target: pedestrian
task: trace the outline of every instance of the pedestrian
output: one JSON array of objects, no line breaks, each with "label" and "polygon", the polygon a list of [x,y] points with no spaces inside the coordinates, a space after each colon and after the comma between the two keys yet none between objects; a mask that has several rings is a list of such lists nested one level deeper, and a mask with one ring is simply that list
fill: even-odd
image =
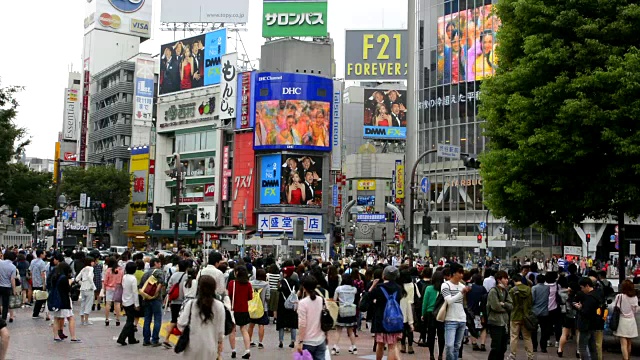
[{"label": "pedestrian", "polygon": [[[488,294],[487,298],[488,326],[488,330],[491,337],[491,350],[488,357],[489,360],[503,360],[507,347],[507,327],[509,319],[509,313],[513,308],[512,300],[507,287],[509,280],[507,273],[504,271],[499,271],[495,273],[496,285]],[[453,358],[449,360],[457,360]]]},{"label": "pedestrian", "polygon": [[14,264],[18,270],[20,278],[20,283],[22,287],[22,292],[21,296],[25,305],[30,306],[31,304],[32,295],[30,282],[31,278],[28,273],[28,269],[30,264],[23,252],[21,252],[17,255],[17,259]]},{"label": "pedestrian", "polygon": [[103,265],[100,261],[100,253],[97,251],[92,251],[92,256],[95,260],[94,269],[93,267],[94,273],[94,283],[95,287],[94,294],[94,304],[92,307],[92,311],[96,310],[99,311],[101,310],[102,297],[101,294],[103,291],[102,284]]},{"label": "pedestrian", "polygon": [[[242,357],[244,359],[249,359],[251,355],[250,350],[250,340],[247,326],[250,322],[248,303],[253,297],[253,290],[249,280],[249,275],[246,266],[242,265],[238,265],[234,267],[234,273],[235,279],[230,281],[228,285],[227,290],[231,299],[231,309],[234,315],[235,323],[239,327],[243,338],[245,350]],[[232,358],[236,358],[236,335],[234,330],[230,333],[231,355]]]},{"label": "pedestrian", "polygon": [[289,346],[291,348],[295,347],[296,336],[298,327],[298,317],[294,309],[285,307],[285,301],[289,298],[289,294],[298,292],[299,288],[299,283],[291,278],[295,268],[293,261],[288,260],[283,263],[282,271],[283,273],[283,278],[280,282],[279,287],[279,297],[277,310],[278,320],[276,324],[276,328],[279,332],[279,348],[283,348],[284,334],[284,329],[290,329],[291,337],[291,342]]},{"label": "pedestrian", "polygon": [[555,335],[555,347],[559,347],[559,342],[562,330],[562,323],[555,319],[561,319],[562,315],[559,302],[560,301],[558,291],[559,291],[559,287],[557,283],[558,274],[552,271],[545,274],[545,284],[549,289],[548,303],[549,319],[551,320],[546,322],[547,330],[542,332],[546,337],[541,336],[541,342],[548,342],[547,348],[548,347],[554,346],[554,342],[550,339],[552,335]]},{"label": "pedestrian", "polygon": [[263,317],[256,319],[251,318],[248,330],[250,341],[250,346],[255,348],[256,344],[251,340],[253,337],[253,332],[256,324],[258,327],[258,338],[259,340],[257,346],[260,350],[264,348],[263,342],[264,338],[265,325],[269,325],[268,307],[270,296],[270,286],[267,281],[267,272],[263,269],[257,269],[256,274],[256,279],[250,282],[253,290],[253,296],[259,295],[261,301],[263,306],[264,312]]},{"label": "pedestrian", "polygon": [[140,304],[138,294],[138,289],[137,280],[134,274],[135,274],[137,267],[133,261],[125,264],[125,274],[122,281],[123,287],[122,304],[123,304],[126,316],[126,322],[117,340],[117,343],[123,346],[127,345],[127,341],[131,345],[140,343],[135,338],[135,327],[134,323],[137,313],[140,309]]},{"label": "pedestrian", "polygon": [[94,270],[95,260],[91,257],[87,257],[83,259],[85,266],[78,274],[75,279],[80,285],[81,299],[80,311],[81,321],[81,325],[93,325],[93,323],[89,321],[89,316],[91,312],[94,296],[95,287],[94,280]]},{"label": "pedestrian", "polygon": [[533,360],[534,356],[530,330],[525,327],[524,319],[532,314],[532,305],[533,305],[531,288],[528,285],[522,284],[522,277],[516,273],[511,278],[515,286],[509,291],[513,304],[513,309],[511,313],[510,330],[510,360],[515,360],[518,347],[519,334],[521,334],[524,342],[524,346],[528,360]]},{"label": "pedestrian", "polygon": [[415,314],[414,319],[417,330],[419,332],[419,336],[418,347],[427,347],[427,331],[428,327],[426,323],[422,318],[422,312],[423,308],[424,296],[426,289],[431,283],[432,273],[433,275],[433,269],[425,265],[421,273],[421,279],[416,282],[416,289],[421,295],[418,302],[414,303],[415,310]]},{"label": "pedestrian", "polygon": [[427,347],[429,348],[430,356],[430,360],[435,360],[434,352],[435,350],[435,339],[437,333],[438,341],[438,347],[439,353],[438,360],[442,360],[445,348],[444,333],[444,323],[436,320],[433,312],[438,294],[439,296],[444,279],[442,271],[436,271],[431,278],[431,284],[426,287],[423,301],[422,312],[422,319],[428,328],[427,333]]},{"label": "pedestrian", "polygon": [[449,280],[443,283],[441,289],[441,293],[447,304],[447,308],[444,325],[444,332],[446,355],[446,360],[457,360],[462,343],[466,326],[466,314],[463,306],[465,295],[470,291],[471,287],[464,286],[462,279],[464,275],[464,270],[461,264],[453,263],[449,267],[451,276]]},{"label": "pedestrian", "polygon": [[[165,286],[165,280],[160,259],[156,258],[152,258],[150,261],[150,267],[149,269],[142,278],[139,285],[139,289],[143,287],[147,280],[153,275],[158,284],[155,295],[151,296],[143,301],[142,307],[144,311],[143,338],[143,346],[151,346],[155,347],[160,346],[159,339],[160,330],[162,325],[162,304],[160,296]],[[153,335],[151,332],[151,324],[152,320],[154,324]]]},{"label": "pedestrian", "polygon": [[124,273],[124,271],[118,267],[118,262],[114,256],[107,259],[107,269],[103,281],[103,287],[105,290],[105,326],[109,326],[110,320],[110,312],[112,303],[115,311],[116,326],[120,326],[121,307],[122,295],[122,280]]},{"label": "pedestrian", "polygon": [[171,319],[168,326],[166,328],[167,335],[163,344],[164,347],[168,349],[172,348],[172,344],[168,340],[169,336],[172,334],[173,330],[176,326],[179,314],[182,308],[184,297],[183,291],[184,285],[187,279],[186,272],[191,263],[186,260],[180,260],[177,262],[178,270],[173,272],[167,283],[167,289],[171,290],[175,285],[178,290],[178,296],[174,299],[166,299],[171,302],[169,305],[171,313]]},{"label": "pedestrian", "polygon": [[630,358],[632,347],[632,340],[638,337],[638,330],[636,322],[635,315],[638,311],[638,299],[636,295],[636,291],[633,284],[630,280],[623,280],[620,293],[615,298],[614,303],[620,310],[620,315],[618,328],[613,332],[615,336],[619,337],[620,341],[623,360],[629,360]]},{"label": "pedestrian", "polygon": [[401,340],[401,345],[400,352],[405,353],[414,354],[413,343],[414,322],[413,313],[413,303],[415,299],[415,288],[409,270],[405,268],[405,270],[400,271],[399,283],[403,288],[403,296],[400,301],[400,305],[404,319],[404,328]]},{"label": "pedestrian", "polygon": [[562,333],[557,351],[558,357],[563,357],[563,351],[564,347],[572,333],[576,328],[576,311],[572,304],[575,302],[575,296],[578,291],[578,284],[576,283],[569,284],[568,279],[562,275],[557,282],[559,286],[559,293],[562,303],[561,308],[563,313],[562,320]]},{"label": "pedestrian", "polygon": [[[179,330],[184,331],[187,325],[190,327],[190,334],[189,341],[183,355],[185,359],[195,360],[208,359],[219,359],[222,352],[225,326],[225,310],[222,302],[215,300],[217,285],[214,278],[204,274],[197,282],[197,298],[184,302],[184,308],[180,314],[177,324]],[[217,345],[213,346],[212,341]]]},{"label": "pedestrian", "polygon": [[[549,287],[545,285],[545,276],[541,274],[536,277],[536,285],[532,287],[533,309],[533,313],[537,318],[539,327],[544,335],[540,335],[542,340],[545,336],[548,329],[547,325],[548,319]],[[536,352],[538,347],[537,329],[531,333],[532,339],[533,351]],[[541,340],[540,347],[542,353],[547,353],[547,342]]]},{"label": "pedestrian", "polygon": [[[2,320],[6,321],[9,311],[10,296],[22,296],[17,291],[16,285],[17,271],[16,267],[13,263],[16,258],[16,254],[7,250],[3,256],[3,260],[0,261],[0,295],[2,303]],[[10,322],[13,322],[13,316],[11,316]]]},{"label": "pedestrian", "polygon": [[375,311],[373,330],[375,332],[376,352],[376,360],[381,360],[384,354],[385,346],[388,348],[387,360],[396,360],[398,357],[396,344],[402,336],[402,331],[398,332],[390,332],[386,330],[383,324],[384,314],[388,298],[394,298],[399,303],[403,295],[403,288],[395,282],[399,275],[397,267],[391,266],[386,266],[383,271],[383,283],[379,285],[376,279],[369,290],[369,296],[374,308],[369,311]]},{"label": "pedestrian", "polygon": [[270,314],[273,318],[274,325],[277,321],[277,312],[279,296],[278,287],[281,277],[278,267],[275,263],[268,266],[267,280],[269,284],[269,291],[270,293],[268,307]]},{"label": "pedestrian", "polygon": [[322,330],[320,321],[325,299],[316,294],[316,289],[318,283],[315,277],[307,275],[303,279],[303,290],[306,295],[303,299],[299,301],[297,315],[299,327],[299,336],[297,346],[297,351],[301,353],[304,349],[309,352],[314,360],[326,360],[326,334]]},{"label": "pedestrian", "polygon": [[74,343],[78,343],[82,341],[76,337],[75,322],[70,294],[71,286],[70,286],[73,281],[71,273],[71,267],[66,262],[62,261],[57,266],[51,282],[56,288],[60,301],[60,308],[53,312],[54,321],[52,329],[54,337],[54,341],[58,342],[63,341],[66,337],[62,332],[64,321],[66,319],[68,323],[68,327],[71,339],[69,340]]},{"label": "pedestrian", "polygon": [[332,356],[338,354],[340,350],[338,345],[342,332],[343,327],[347,329],[347,334],[351,344],[348,350],[349,354],[357,355],[357,348],[355,344],[354,328],[357,324],[356,317],[356,310],[355,299],[357,294],[357,290],[353,283],[351,275],[347,274],[342,277],[342,284],[335,289],[333,299],[339,303],[339,312],[336,324],[336,330],[334,340],[334,344],[331,351]]},{"label": "pedestrian", "polygon": [[467,307],[474,315],[476,323],[481,326],[479,338],[471,337],[472,349],[474,351],[486,351],[486,343],[487,329],[481,325],[487,323],[482,319],[486,319],[486,305],[486,299],[488,291],[483,285],[483,280],[481,274],[476,274],[472,276],[471,283],[471,289],[467,294]]}]

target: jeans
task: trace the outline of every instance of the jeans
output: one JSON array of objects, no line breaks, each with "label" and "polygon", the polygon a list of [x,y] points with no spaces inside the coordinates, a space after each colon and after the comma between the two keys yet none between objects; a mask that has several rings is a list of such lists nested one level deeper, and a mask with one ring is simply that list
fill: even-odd
[{"label": "jeans", "polygon": [[[145,307],[144,315],[143,338],[144,342],[147,343],[151,342],[154,343],[159,343],[159,337],[160,329],[162,325],[162,304],[160,299],[155,299],[146,302]],[[154,323],[153,334],[151,336],[151,323],[152,319]]]},{"label": "jeans", "polygon": [[[548,332],[548,327],[547,325],[549,317],[548,315],[546,316],[538,316],[538,325],[541,331],[540,340],[540,349],[546,350],[547,346],[547,342],[550,336]],[[537,329],[531,333],[533,349],[537,351],[538,345],[538,333]]]},{"label": "jeans", "polygon": [[[294,342],[295,342],[296,339],[297,329],[290,329],[291,333],[291,341]],[[284,329],[280,329],[279,332],[279,342],[283,342],[284,340]]]},{"label": "jeans", "polygon": [[317,346],[314,346],[303,344],[303,349],[309,351],[313,358],[313,360],[325,360],[325,354],[327,350],[326,346],[326,342],[321,344]]},{"label": "jeans", "polygon": [[462,343],[466,324],[465,322],[445,321],[444,326],[444,333],[446,353],[446,360],[457,360]]},{"label": "jeans", "polygon": [[595,332],[593,331],[580,331],[579,336],[578,350],[580,351],[580,355],[582,360],[591,360],[597,357],[596,349]]},{"label": "jeans", "polygon": [[[40,313],[43,306],[46,302],[46,300],[36,300],[34,305],[33,310],[32,316],[34,317],[39,316]],[[43,288],[41,287],[33,287],[33,290],[43,290]]]},{"label": "jeans", "polygon": [[503,360],[507,349],[507,336],[506,327],[504,326],[489,325],[488,330],[491,337],[491,349],[487,360]]},{"label": "jeans", "polygon": [[[124,343],[126,339],[131,344],[136,342],[134,328],[135,330],[134,319],[136,315],[135,306],[134,305],[124,307],[126,315],[126,322],[118,338],[118,343]],[[154,330],[158,327],[156,322],[154,325]]]},{"label": "jeans", "polygon": [[533,349],[532,345],[531,332],[524,327],[524,321],[520,320],[521,321],[511,321],[510,328],[510,342],[511,358],[515,360],[518,347],[519,333],[522,332],[523,341],[525,350],[527,354],[527,358],[530,360],[534,359]]},{"label": "jeans", "polygon": [[442,360],[442,355],[444,352],[444,323],[436,321],[433,315],[430,312],[425,319],[426,325],[424,326],[428,326],[427,339],[427,346],[429,349],[431,358],[435,358],[434,353],[435,347],[434,349],[436,334],[438,338],[438,346],[439,354],[438,358]]},{"label": "jeans", "polygon": [[11,287],[0,287],[0,294],[2,305],[2,320],[6,320],[8,315],[9,308],[10,296],[12,295],[13,291]]}]

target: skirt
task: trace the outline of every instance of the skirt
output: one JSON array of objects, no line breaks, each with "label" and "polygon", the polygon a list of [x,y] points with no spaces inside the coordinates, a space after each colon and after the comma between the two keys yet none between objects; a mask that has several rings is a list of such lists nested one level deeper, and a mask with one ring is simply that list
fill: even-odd
[{"label": "skirt", "polygon": [[53,315],[54,318],[68,318],[73,316],[73,312],[72,309],[62,309],[54,312]]},{"label": "skirt", "polygon": [[250,323],[260,325],[269,325],[269,317],[267,312],[265,310],[265,312],[262,318],[256,319],[250,319]]},{"label": "skirt", "polygon": [[620,315],[618,329],[612,333],[617,337],[630,338],[634,338],[638,337],[638,331],[636,321],[634,317],[627,318]]},{"label": "skirt", "polygon": [[378,343],[383,343],[388,345],[395,344],[399,341],[398,340],[402,338],[402,333],[376,333],[375,336],[375,341]]},{"label": "skirt", "polygon": [[234,312],[235,325],[240,326],[244,326],[250,323],[250,317],[248,312]]},{"label": "skirt", "polygon": [[356,316],[342,317],[338,315],[336,323],[336,326],[345,327],[349,327],[356,326],[357,324],[357,314]]},{"label": "skirt", "polygon": [[273,290],[270,290],[270,298],[268,302],[268,309],[271,311],[277,311],[278,307],[279,295],[279,293],[277,289]]}]

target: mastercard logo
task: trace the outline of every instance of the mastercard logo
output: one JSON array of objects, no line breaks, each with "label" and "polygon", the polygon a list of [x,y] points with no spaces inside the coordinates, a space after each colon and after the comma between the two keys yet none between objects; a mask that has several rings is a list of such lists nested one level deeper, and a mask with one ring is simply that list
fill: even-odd
[{"label": "mastercard logo", "polygon": [[99,21],[102,26],[106,27],[110,27],[114,29],[116,29],[120,28],[121,24],[121,19],[118,15],[105,13],[102,13],[99,18]]}]

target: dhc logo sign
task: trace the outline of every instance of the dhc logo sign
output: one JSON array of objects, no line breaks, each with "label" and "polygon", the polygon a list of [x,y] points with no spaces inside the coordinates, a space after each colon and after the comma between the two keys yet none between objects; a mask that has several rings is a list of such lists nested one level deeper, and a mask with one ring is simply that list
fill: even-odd
[{"label": "dhc logo sign", "polygon": [[290,87],[286,87],[282,88],[282,95],[300,95],[302,92],[302,88],[300,87],[294,87],[296,88]]}]

